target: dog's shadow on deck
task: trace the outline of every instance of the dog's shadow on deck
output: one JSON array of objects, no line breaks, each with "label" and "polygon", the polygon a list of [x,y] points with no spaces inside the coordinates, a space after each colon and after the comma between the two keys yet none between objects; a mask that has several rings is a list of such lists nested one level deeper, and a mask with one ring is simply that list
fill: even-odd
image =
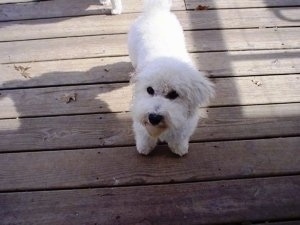
[{"label": "dog's shadow on deck", "polygon": [[[130,62],[119,62],[93,67],[87,70],[76,71],[76,65],[74,65],[74,71],[56,71],[39,74],[40,68],[35,71],[35,67],[46,66],[53,62],[39,62],[28,64],[10,64],[5,65],[7,73],[6,81],[2,83],[0,91],[0,101],[2,106],[1,117],[6,119],[0,121],[0,148],[2,152],[25,151],[35,151],[57,149],[69,149],[110,146],[119,145],[130,145],[134,144],[133,137],[131,130],[131,120],[128,114],[121,111],[128,111],[130,99],[128,99],[129,79],[129,73],[133,70]],[[20,79],[12,80],[8,73],[14,77],[20,77]],[[49,68],[45,71],[52,71]],[[68,64],[63,62],[57,62],[59,63]]]}]

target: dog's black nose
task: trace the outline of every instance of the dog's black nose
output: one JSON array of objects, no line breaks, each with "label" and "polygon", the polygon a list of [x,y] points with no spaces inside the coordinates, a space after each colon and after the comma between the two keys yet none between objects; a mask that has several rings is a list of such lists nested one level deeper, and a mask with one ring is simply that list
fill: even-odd
[{"label": "dog's black nose", "polygon": [[163,116],[156,114],[152,113],[150,114],[149,114],[148,118],[150,123],[153,125],[157,125],[163,120]]}]

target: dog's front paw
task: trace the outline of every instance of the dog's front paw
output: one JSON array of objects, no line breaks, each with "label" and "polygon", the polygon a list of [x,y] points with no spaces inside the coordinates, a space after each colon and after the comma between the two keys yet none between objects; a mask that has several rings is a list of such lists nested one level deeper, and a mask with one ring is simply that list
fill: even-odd
[{"label": "dog's front paw", "polygon": [[143,155],[147,155],[154,149],[148,146],[146,148],[144,145],[144,147],[136,146],[138,153]]},{"label": "dog's front paw", "polygon": [[154,138],[149,135],[144,127],[138,122],[134,122],[134,129],[136,145],[137,150],[140,154],[147,155],[154,149],[157,143],[157,138]]},{"label": "dog's front paw", "polygon": [[136,146],[137,150],[140,154],[147,155],[154,149],[156,145],[156,141],[154,140],[147,139],[149,140],[145,141],[147,140],[137,140],[136,142]]},{"label": "dog's front paw", "polygon": [[189,146],[188,141],[184,141],[181,143],[170,143],[168,144],[170,149],[171,149],[172,152],[182,157],[183,156],[187,154],[188,152],[188,150]]}]

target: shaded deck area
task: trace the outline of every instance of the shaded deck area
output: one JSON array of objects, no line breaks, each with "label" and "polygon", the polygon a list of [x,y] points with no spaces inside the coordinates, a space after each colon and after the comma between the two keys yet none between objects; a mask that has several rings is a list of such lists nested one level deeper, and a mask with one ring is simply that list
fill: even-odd
[{"label": "shaded deck area", "polygon": [[[189,154],[181,158],[172,154],[164,144],[160,144],[150,156],[140,156],[135,149],[130,114],[131,88],[129,84],[129,75],[132,70],[126,47],[126,33],[130,24],[138,15],[141,10],[141,0],[124,0],[124,14],[111,17],[108,7],[98,5],[98,0],[52,0],[44,1],[22,0],[1,0],[0,5],[0,225],[197,225],[251,225],[300,225],[300,0],[174,0],[173,9],[185,31],[187,46],[199,69],[206,71],[216,86],[216,97],[206,110],[207,116],[199,124],[191,140]],[[199,5],[208,6],[208,10],[195,10]]]}]

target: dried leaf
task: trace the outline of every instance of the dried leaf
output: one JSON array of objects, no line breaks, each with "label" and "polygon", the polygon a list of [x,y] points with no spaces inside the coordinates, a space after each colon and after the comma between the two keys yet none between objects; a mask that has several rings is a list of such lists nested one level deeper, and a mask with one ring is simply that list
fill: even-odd
[{"label": "dried leaf", "polygon": [[61,100],[67,104],[71,102],[72,101],[76,101],[77,94],[73,92],[73,93],[64,94],[61,98]]},{"label": "dried leaf", "polygon": [[27,79],[27,78],[31,78],[30,74],[29,73],[24,71],[25,72],[21,72],[21,74],[23,77]]},{"label": "dried leaf", "polygon": [[208,10],[209,8],[209,6],[199,5],[198,5],[195,10]]},{"label": "dried leaf", "polygon": [[32,67],[25,67],[23,70],[24,72],[30,69]]},{"label": "dried leaf", "polygon": [[16,71],[20,71],[20,67],[15,65],[14,64],[14,68]]},{"label": "dried leaf", "polygon": [[261,86],[262,84],[260,81],[252,79],[251,82],[252,80],[252,84],[253,83],[257,86]]},{"label": "dried leaf", "polygon": [[20,65],[21,66],[18,66],[14,65],[14,69],[17,71],[19,71],[22,76],[27,79],[27,78],[31,78],[30,74],[27,72],[31,67],[27,67],[29,66],[25,67]]}]

